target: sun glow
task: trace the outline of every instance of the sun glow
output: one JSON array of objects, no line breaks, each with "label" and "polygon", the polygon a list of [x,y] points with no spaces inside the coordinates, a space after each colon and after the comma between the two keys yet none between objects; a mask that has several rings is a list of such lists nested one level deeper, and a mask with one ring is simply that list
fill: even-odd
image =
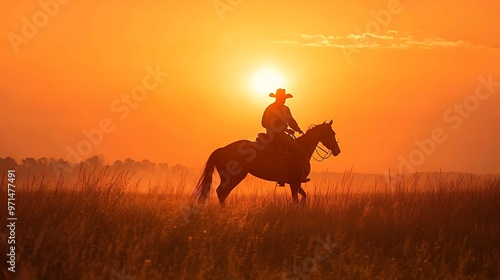
[{"label": "sun glow", "polygon": [[282,74],[278,71],[272,68],[262,68],[255,72],[251,80],[251,84],[254,94],[258,96],[267,96],[268,93],[275,92],[279,88],[286,88],[285,80]]}]

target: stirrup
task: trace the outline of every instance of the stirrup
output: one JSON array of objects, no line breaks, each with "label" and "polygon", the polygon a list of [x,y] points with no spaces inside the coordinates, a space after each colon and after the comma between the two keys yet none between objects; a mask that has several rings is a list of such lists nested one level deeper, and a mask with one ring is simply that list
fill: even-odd
[{"label": "stirrup", "polygon": [[306,183],[310,181],[312,179],[308,178],[306,178],[302,180],[302,183]]}]

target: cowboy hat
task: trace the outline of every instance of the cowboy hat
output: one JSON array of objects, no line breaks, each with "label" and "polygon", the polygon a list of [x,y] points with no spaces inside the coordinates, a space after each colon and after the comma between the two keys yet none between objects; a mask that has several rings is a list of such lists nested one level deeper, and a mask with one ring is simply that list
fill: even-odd
[{"label": "cowboy hat", "polygon": [[287,91],[284,89],[283,89],[280,88],[276,90],[276,93],[270,93],[269,96],[272,97],[278,98],[279,97],[284,97],[285,99],[287,98],[291,98],[294,96],[285,92]]}]

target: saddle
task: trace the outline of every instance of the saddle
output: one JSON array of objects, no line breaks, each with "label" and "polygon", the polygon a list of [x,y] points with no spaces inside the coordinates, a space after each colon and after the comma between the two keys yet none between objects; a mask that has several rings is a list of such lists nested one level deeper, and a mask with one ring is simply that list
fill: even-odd
[{"label": "saddle", "polygon": [[281,143],[277,141],[273,141],[272,137],[265,133],[259,133],[256,139],[255,143],[259,148],[259,150],[264,151],[268,154],[272,154],[283,159],[288,159],[288,161],[293,159],[302,157],[303,155],[302,153],[298,153],[290,150],[286,148],[286,146],[281,145]]},{"label": "saddle", "polygon": [[265,133],[259,133],[256,139],[256,143],[260,145],[265,146],[265,148],[268,148],[273,150],[277,152],[290,153],[281,145],[275,141],[272,141],[271,136]]}]

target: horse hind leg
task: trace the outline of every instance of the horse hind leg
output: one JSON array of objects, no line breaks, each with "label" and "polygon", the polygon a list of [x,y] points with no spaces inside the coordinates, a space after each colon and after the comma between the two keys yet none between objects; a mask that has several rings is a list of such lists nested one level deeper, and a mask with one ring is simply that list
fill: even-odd
[{"label": "horse hind leg", "polygon": [[220,176],[221,178],[221,182],[217,188],[216,190],[218,197],[220,205],[224,205],[227,197],[232,190],[246,177],[247,173],[242,173],[232,176],[226,175],[228,176]]}]

